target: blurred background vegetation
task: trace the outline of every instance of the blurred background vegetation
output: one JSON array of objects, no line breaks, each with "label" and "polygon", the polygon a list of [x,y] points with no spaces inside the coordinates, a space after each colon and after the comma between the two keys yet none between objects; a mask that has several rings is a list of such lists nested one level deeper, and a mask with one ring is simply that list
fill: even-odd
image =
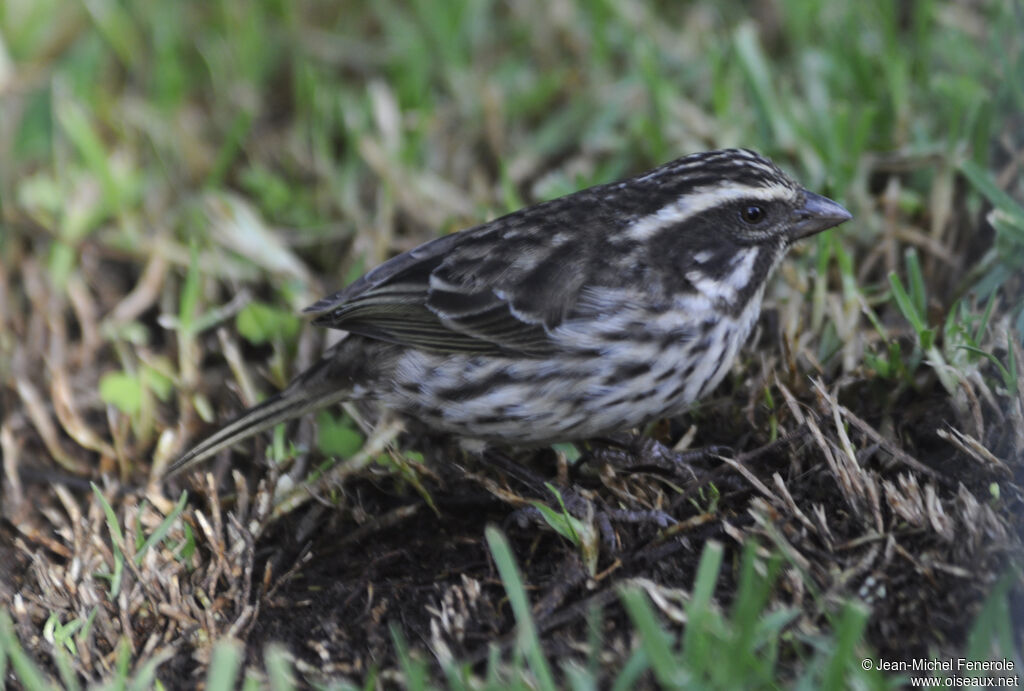
[{"label": "blurred background vegetation", "polygon": [[[129,486],[151,480],[202,428],[281,385],[319,350],[318,337],[303,329],[296,311],[398,251],[529,204],[646,169],[692,151],[739,145],[766,153],[811,189],[843,201],[856,218],[796,252],[769,299],[784,349],[780,367],[864,386],[888,420],[908,395],[935,403],[924,416],[968,431],[963,453],[1010,464],[1009,483],[1021,473],[1020,344],[1024,332],[1024,5],[1012,0],[665,2],[634,0],[124,1],[0,0],[0,443],[5,459],[4,514],[27,545],[45,545],[56,562],[76,554],[64,536],[39,543],[55,499],[47,486],[25,488],[18,478],[55,464],[74,479],[113,476]],[[364,433],[352,419],[325,416],[317,444],[325,455],[351,456],[364,445]],[[1019,529],[1021,504],[997,484],[988,498]],[[103,679],[116,668],[111,660],[75,663],[79,679]],[[215,387],[209,371],[230,368],[229,389]],[[29,648],[36,632],[24,613],[18,634]],[[139,654],[125,668],[145,674]],[[17,588],[7,585],[0,593],[10,603]],[[772,666],[761,683],[776,683]]]}]

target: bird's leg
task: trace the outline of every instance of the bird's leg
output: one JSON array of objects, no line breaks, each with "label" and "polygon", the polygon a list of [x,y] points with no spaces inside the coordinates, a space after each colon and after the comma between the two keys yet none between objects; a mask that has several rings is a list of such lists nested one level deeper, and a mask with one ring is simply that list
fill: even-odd
[{"label": "bird's leg", "polygon": [[608,463],[617,469],[629,472],[661,472],[696,479],[697,475],[692,466],[696,463],[711,460],[722,455],[731,455],[732,451],[729,447],[717,445],[679,451],[674,451],[655,439],[639,435],[633,435],[626,438],[603,438],[595,441],[599,444],[590,450],[589,455],[592,460]]},{"label": "bird's leg", "polygon": [[[577,518],[593,516],[602,537],[602,541],[607,549],[614,550],[617,542],[615,533],[605,512],[596,508],[593,501],[584,495],[569,488],[556,487],[562,503],[568,513]],[[485,462],[504,471],[528,487],[531,493],[538,497],[543,503],[549,503],[554,499],[545,480],[521,464],[516,463],[503,454],[490,451],[483,455]],[[534,506],[526,506],[515,509],[506,519],[505,524],[514,523],[521,528],[526,528],[531,522],[544,523],[544,515]],[[562,507],[555,507],[557,511]]]},{"label": "bird's leg", "polygon": [[[617,510],[608,511],[595,508],[595,503],[590,499],[571,490],[559,490],[566,511],[575,518],[582,519],[587,516],[591,516],[601,536],[603,547],[610,553],[616,553],[618,549],[618,539],[612,524],[613,520],[624,520],[618,515],[624,512]],[[514,510],[506,519],[506,525],[513,523],[521,528],[526,528],[531,523],[544,525],[546,521],[543,513],[534,506],[526,506]],[[555,511],[560,511],[562,507],[555,507]]]},{"label": "bird's leg", "polygon": [[[676,522],[669,514],[656,510],[644,510],[608,509],[598,506],[596,502],[584,493],[571,488],[557,487],[561,504],[553,507],[558,512],[563,508],[575,518],[582,519],[590,516],[598,529],[604,546],[611,553],[617,552],[618,540],[612,523],[652,523],[661,529]],[[554,499],[545,480],[524,466],[497,452],[488,452],[484,454],[485,462],[504,471],[510,476],[527,486],[531,493],[550,506]],[[525,506],[514,510],[506,519],[506,524],[514,523],[521,528],[527,527],[531,522],[544,523],[544,517],[540,510],[532,506]]]},{"label": "bird's leg", "polygon": [[[762,446],[738,455],[731,454],[737,464],[745,465],[767,456],[778,453],[784,449],[794,447],[810,433],[807,425],[802,425],[794,431]],[[692,499],[701,488],[712,482],[720,485],[727,482],[727,478],[736,472],[732,466],[723,463],[717,467],[702,474],[698,482],[692,485],[673,500],[671,507],[675,508]]]},{"label": "bird's leg", "polygon": [[[578,494],[571,492],[563,495],[567,511],[575,517],[591,514],[601,536],[603,546],[611,555],[619,552],[619,540],[612,524],[652,524],[661,530],[678,522],[666,512],[657,510],[604,509],[596,510],[587,506],[593,507],[593,501]],[[545,519],[540,510],[532,506],[515,509],[506,519],[506,524],[514,523],[521,528],[526,528],[531,522],[544,523]]]}]

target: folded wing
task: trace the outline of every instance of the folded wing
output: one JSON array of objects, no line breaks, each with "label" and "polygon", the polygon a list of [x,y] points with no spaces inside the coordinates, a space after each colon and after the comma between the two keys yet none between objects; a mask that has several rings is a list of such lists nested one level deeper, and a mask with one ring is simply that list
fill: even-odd
[{"label": "folded wing", "polygon": [[529,226],[529,218],[512,218],[440,238],[387,261],[346,288],[313,304],[305,312],[316,314],[315,324],[431,351],[482,354],[512,354],[531,357],[547,357],[560,348],[551,334],[573,309],[584,281],[587,266],[585,245],[547,242],[551,235],[521,232]]}]

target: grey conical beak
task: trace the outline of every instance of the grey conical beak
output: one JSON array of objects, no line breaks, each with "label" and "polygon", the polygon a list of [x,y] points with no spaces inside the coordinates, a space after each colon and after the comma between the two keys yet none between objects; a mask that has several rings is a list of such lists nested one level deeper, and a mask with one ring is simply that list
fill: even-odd
[{"label": "grey conical beak", "polygon": [[838,225],[852,218],[850,212],[835,201],[809,191],[804,191],[805,204],[794,212],[794,220],[790,232],[791,238],[795,240],[815,234]]}]

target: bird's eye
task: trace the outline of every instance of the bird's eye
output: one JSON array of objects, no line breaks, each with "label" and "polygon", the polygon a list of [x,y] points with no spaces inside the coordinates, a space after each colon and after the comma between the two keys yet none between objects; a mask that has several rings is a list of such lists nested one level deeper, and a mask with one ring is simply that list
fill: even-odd
[{"label": "bird's eye", "polygon": [[741,217],[747,224],[758,224],[766,217],[766,213],[764,207],[757,205],[751,204],[743,206],[740,212]]}]

